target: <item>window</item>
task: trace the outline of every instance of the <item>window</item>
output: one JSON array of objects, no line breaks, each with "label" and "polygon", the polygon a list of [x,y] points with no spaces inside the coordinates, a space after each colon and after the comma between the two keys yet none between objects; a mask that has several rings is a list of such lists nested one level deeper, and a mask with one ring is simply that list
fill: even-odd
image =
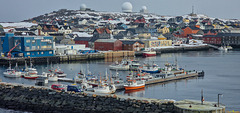
[{"label": "window", "polygon": [[32,43],[35,43],[35,40],[32,40]]},{"label": "window", "polygon": [[52,54],[52,51],[49,51],[49,54]]},{"label": "window", "polygon": [[32,46],[32,50],[35,50],[36,48],[36,46]]},{"label": "window", "polygon": [[30,40],[26,40],[26,43],[30,43]]},{"label": "window", "polygon": [[30,55],[30,52],[27,52],[27,55]]},{"label": "window", "polygon": [[41,54],[44,54],[44,52],[41,52]]},{"label": "window", "polygon": [[39,54],[39,52],[36,53]]}]

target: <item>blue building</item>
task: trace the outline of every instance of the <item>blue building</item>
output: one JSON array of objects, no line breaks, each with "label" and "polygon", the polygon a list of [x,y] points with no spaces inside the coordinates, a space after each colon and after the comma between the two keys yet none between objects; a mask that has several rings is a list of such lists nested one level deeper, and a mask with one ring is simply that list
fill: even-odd
[{"label": "blue building", "polygon": [[5,37],[0,37],[1,40],[0,41],[1,43],[0,50],[6,57],[8,53],[12,48],[11,55],[13,57],[37,57],[52,56],[54,55],[53,42],[53,37],[49,36],[14,36],[14,34],[12,33],[6,33]]}]

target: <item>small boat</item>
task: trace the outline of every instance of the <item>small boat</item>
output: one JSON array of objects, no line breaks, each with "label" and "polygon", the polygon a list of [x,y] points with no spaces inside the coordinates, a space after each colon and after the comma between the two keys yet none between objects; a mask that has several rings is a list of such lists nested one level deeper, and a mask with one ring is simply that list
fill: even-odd
[{"label": "small boat", "polygon": [[218,50],[223,51],[228,51],[228,48],[226,46],[222,46],[218,48]]},{"label": "small boat", "polygon": [[120,70],[124,71],[125,70],[129,70],[129,65],[128,61],[123,59],[120,64],[117,62],[116,62],[108,67],[110,68],[108,69],[115,70]]},{"label": "small boat", "polygon": [[116,89],[114,84],[108,85],[104,84],[106,85],[99,85],[98,87],[94,88],[94,92],[98,93],[102,93],[109,94],[115,93]]},{"label": "small boat", "polygon": [[9,68],[5,70],[7,71],[3,72],[4,76],[7,77],[13,78],[20,77],[21,77],[21,72],[20,72],[16,70],[17,64],[16,65],[15,69],[13,69],[12,70],[11,65],[9,62]]},{"label": "small boat", "polygon": [[138,89],[145,88],[145,82],[143,81],[129,80],[128,81],[124,86],[125,90],[134,90]]},{"label": "small boat", "polygon": [[129,63],[130,61],[129,65],[129,69],[132,70],[138,70],[138,69],[141,65],[138,60],[130,60]]},{"label": "small boat", "polygon": [[144,51],[143,54],[144,57],[156,56],[156,51]]},{"label": "small boat", "polygon": [[111,78],[111,83],[107,83],[108,81],[108,79],[107,74],[105,80],[104,79],[102,83],[102,80],[100,76],[100,79],[98,87],[96,87],[94,88],[94,92],[98,93],[102,93],[109,94],[115,93],[116,89],[115,85],[112,81],[112,80]]},{"label": "small boat", "polygon": [[28,74],[24,75],[24,78],[27,79],[34,79],[38,78],[38,75],[34,74]]},{"label": "small boat", "polygon": [[57,82],[58,81],[58,77],[53,73],[47,73],[43,72],[42,75],[43,76],[47,76],[48,80],[48,81],[53,82]]},{"label": "small boat", "polygon": [[147,64],[145,64],[141,67],[139,67],[139,70],[141,70],[141,72],[152,73],[159,73],[159,71],[160,67],[156,64],[151,64],[153,65]]}]

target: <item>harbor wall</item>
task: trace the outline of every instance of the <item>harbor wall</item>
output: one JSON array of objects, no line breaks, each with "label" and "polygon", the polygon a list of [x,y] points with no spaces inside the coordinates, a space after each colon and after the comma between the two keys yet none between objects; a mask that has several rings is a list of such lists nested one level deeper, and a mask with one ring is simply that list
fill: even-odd
[{"label": "harbor wall", "polygon": [[86,93],[81,93],[65,92],[55,91],[47,88],[30,86],[16,85],[4,83],[0,83],[0,107],[10,109],[21,111],[38,112],[36,113],[49,112],[69,113],[72,112],[87,112],[91,113],[98,112],[96,113],[102,112],[106,113],[111,112],[111,113],[116,112],[145,112],[158,112],[173,113],[174,107],[174,101],[166,100],[151,99],[132,97],[127,96],[127,97],[116,95],[106,95]]}]

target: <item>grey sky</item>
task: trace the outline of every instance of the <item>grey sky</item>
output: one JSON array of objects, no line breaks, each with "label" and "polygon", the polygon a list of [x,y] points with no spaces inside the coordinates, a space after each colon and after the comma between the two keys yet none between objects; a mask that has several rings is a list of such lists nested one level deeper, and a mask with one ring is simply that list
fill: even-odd
[{"label": "grey sky", "polygon": [[16,22],[31,18],[37,16],[64,8],[67,9],[79,9],[80,5],[83,3],[87,5],[87,7],[98,11],[109,11],[120,12],[122,3],[127,1],[132,3],[133,7],[133,11],[139,11],[143,5],[147,6],[149,12],[158,14],[163,15],[172,15],[174,16],[187,14],[191,12],[192,5],[194,5],[196,13],[205,14],[211,17],[214,17],[226,19],[240,19],[240,12],[239,14],[240,9],[239,4],[240,4],[240,0],[1,0],[0,5],[0,22]]}]

